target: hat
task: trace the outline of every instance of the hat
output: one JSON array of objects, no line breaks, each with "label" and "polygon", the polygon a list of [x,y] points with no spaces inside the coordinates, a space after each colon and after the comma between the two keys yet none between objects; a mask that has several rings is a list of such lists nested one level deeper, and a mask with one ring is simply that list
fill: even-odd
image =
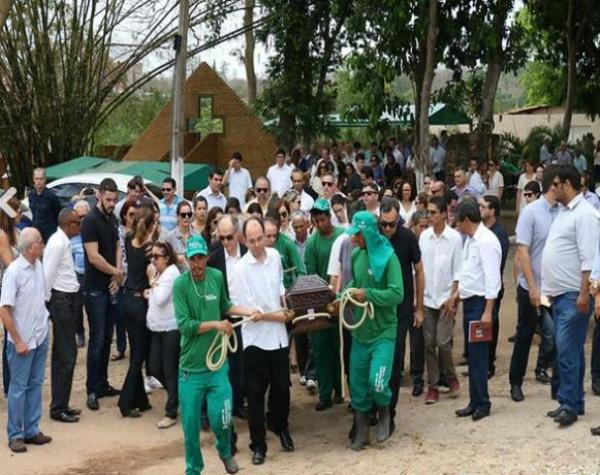
[{"label": "hat", "polygon": [[368,228],[372,228],[377,229],[377,221],[373,213],[366,211],[360,211],[355,213],[352,220],[352,224],[346,231],[347,234],[352,235],[358,234]]},{"label": "hat", "polygon": [[311,212],[319,212],[330,213],[331,209],[330,204],[326,199],[320,198],[315,201],[315,202],[312,208],[311,207]]},{"label": "hat", "polygon": [[185,255],[189,259],[196,255],[201,255],[205,256],[208,254],[208,250],[207,245],[205,240],[202,236],[198,235],[193,235],[188,238],[186,246],[186,250]]}]

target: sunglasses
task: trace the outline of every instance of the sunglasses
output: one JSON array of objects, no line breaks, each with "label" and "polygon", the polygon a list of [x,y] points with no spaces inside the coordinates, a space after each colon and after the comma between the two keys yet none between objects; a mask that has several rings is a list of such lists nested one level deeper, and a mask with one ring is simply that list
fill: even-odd
[{"label": "sunglasses", "polygon": [[184,212],[179,214],[180,217],[189,219],[192,218],[193,214],[192,212]]},{"label": "sunglasses", "polygon": [[235,236],[231,234],[229,235],[221,235],[219,236],[219,240],[222,242],[229,241],[233,241],[235,238]]},{"label": "sunglasses", "polygon": [[369,196],[377,194],[376,192],[372,191],[365,191],[361,193],[363,194],[361,195],[365,196],[365,195]]},{"label": "sunglasses", "polygon": [[335,184],[332,182],[322,182],[323,187],[331,187]]},{"label": "sunglasses", "polygon": [[383,228],[393,228],[397,225],[397,221],[392,222],[388,222],[383,220],[380,221],[380,226]]},{"label": "sunglasses", "polygon": [[162,188],[162,191],[165,192],[169,192],[173,190],[173,188]]},{"label": "sunglasses", "polygon": [[524,198],[525,197],[529,197],[533,196],[533,193],[531,192],[527,192],[523,193]]},{"label": "sunglasses", "polygon": [[267,193],[269,189],[267,188],[256,188],[256,192],[261,193]]}]

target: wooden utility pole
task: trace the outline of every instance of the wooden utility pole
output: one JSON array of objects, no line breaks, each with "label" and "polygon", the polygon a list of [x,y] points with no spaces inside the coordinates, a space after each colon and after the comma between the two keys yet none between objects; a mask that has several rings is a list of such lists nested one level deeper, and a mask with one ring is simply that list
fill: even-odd
[{"label": "wooden utility pole", "polygon": [[174,44],[174,48],[176,52],[176,58],[173,83],[172,139],[171,150],[171,175],[176,181],[176,189],[179,196],[183,197],[184,187],[184,139],[186,131],[186,127],[184,109],[184,89],[186,77],[187,40],[189,25],[189,0],[180,0],[178,32],[175,37]]}]

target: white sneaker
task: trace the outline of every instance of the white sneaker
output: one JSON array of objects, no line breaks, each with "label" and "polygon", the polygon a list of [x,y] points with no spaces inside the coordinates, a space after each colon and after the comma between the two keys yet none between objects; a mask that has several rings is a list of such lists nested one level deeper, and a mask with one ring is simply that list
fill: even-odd
[{"label": "white sneaker", "polygon": [[307,380],[305,376],[301,376],[300,375],[299,382],[302,386],[306,386],[307,382]]},{"label": "white sneaker", "polygon": [[177,420],[169,417],[166,417],[158,423],[157,426],[160,429],[165,429],[174,426],[177,422]]},{"label": "white sneaker", "polygon": [[150,385],[148,384],[147,377],[144,381],[144,389],[146,394],[148,394],[152,393],[152,389]]},{"label": "white sneaker", "polygon": [[306,384],[307,389],[316,389],[317,385],[315,380],[311,379],[307,379]]},{"label": "white sneaker", "polygon": [[149,376],[145,378],[146,382],[150,388],[163,389],[163,386],[160,381],[156,378],[152,376]]}]

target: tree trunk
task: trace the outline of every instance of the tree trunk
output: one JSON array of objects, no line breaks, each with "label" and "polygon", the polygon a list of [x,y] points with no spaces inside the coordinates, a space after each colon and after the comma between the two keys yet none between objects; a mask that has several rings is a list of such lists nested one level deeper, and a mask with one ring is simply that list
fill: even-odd
[{"label": "tree trunk", "polygon": [[429,154],[429,111],[431,99],[431,93],[435,64],[435,53],[438,30],[438,0],[429,0],[428,21],[425,60],[423,79],[420,89],[421,90],[418,117],[415,118],[418,123],[418,149],[416,154],[415,169],[417,177],[417,187],[420,189]]},{"label": "tree trunk", "polygon": [[0,0],[0,29],[2,28],[8,15],[10,11],[11,4],[11,0]]},{"label": "tree trunk", "polygon": [[255,36],[251,26],[254,20],[254,14],[255,0],[245,0],[245,9],[243,21],[245,32],[245,46],[244,61],[247,79],[247,90],[248,102],[250,106],[256,99],[257,95],[257,82],[254,64]]},{"label": "tree trunk", "polygon": [[562,131],[564,139],[568,140],[570,132],[575,96],[576,66],[576,58],[577,52],[576,35],[573,24],[574,6],[574,0],[570,0],[568,6],[567,29],[567,46],[568,54],[567,77],[567,91],[565,103],[565,108],[562,125]]},{"label": "tree trunk", "polygon": [[296,143],[296,119],[295,115],[284,112],[281,112],[279,118],[279,122],[278,127],[280,132],[279,135],[279,146],[288,152],[290,152],[294,147]]},{"label": "tree trunk", "polygon": [[494,126],[493,114],[494,112],[494,104],[499,81],[503,66],[503,60],[500,53],[491,59],[488,63],[485,80],[483,85],[482,98],[482,105],[479,117],[478,130],[480,137],[479,141],[480,151],[487,159],[491,158],[490,141]]}]

